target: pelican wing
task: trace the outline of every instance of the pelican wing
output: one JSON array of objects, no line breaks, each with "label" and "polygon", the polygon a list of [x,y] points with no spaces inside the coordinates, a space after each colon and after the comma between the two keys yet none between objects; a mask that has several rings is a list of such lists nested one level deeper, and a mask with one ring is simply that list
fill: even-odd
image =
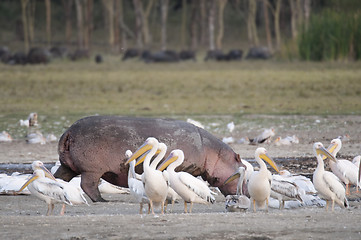
[{"label": "pelican wing", "polygon": [[358,185],[358,168],[351,162],[347,160],[338,160],[337,165],[337,167],[343,176],[351,182],[352,184],[357,185]]},{"label": "pelican wing", "polygon": [[344,186],[338,177],[332,173],[327,171],[325,171],[323,177],[325,183],[330,190],[334,193],[335,193],[338,199],[342,199],[342,201],[345,197],[345,190]]},{"label": "pelican wing", "polygon": [[40,193],[51,198],[52,198],[57,201],[63,202],[69,205],[73,205],[72,204],[64,190],[64,186],[63,185],[52,180],[44,178],[36,182],[36,184],[33,184],[34,189]]},{"label": "pelican wing", "polygon": [[179,180],[192,191],[201,198],[209,202],[213,203],[215,200],[214,196],[213,196],[211,191],[205,183],[205,182],[201,180],[196,178],[190,174],[186,172],[179,172]]},{"label": "pelican wing", "polygon": [[297,199],[302,202],[303,201],[299,193],[297,185],[293,183],[288,181],[280,180],[273,179],[271,185],[271,190],[275,192],[292,199]]}]

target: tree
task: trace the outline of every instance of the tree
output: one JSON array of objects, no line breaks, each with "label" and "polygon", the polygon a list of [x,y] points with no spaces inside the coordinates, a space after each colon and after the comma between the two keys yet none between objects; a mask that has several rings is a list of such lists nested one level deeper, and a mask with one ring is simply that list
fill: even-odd
[{"label": "tree", "polygon": [[191,46],[191,50],[193,50],[193,51],[197,48],[198,42],[197,36],[198,38],[197,31],[198,33],[197,25],[199,18],[198,10],[197,5],[198,7],[198,2],[196,1],[192,1],[191,6],[191,11],[190,26],[190,30]]},{"label": "tree", "polygon": [[73,0],[62,0],[63,4],[65,17],[65,36],[67,45],[70,46],[71,44],[72,27],[72,23],[71,19],[72,13]]},{"label": "tree", "polygon": [[281,0],[276,0],[276,6],[274,12],[274,25],[276,40],[276,49],[279,50],[280,50],[281,44],[281,40],[280,23],[280,18],[281,4],[282,4]]},{"label": "tree", "polygon": [[77,33],[78,45],[78,49],[84,49],[84,34],[83,17],[83,7],[82,0],[75,0],[77,20]]},{"label": "tree", "polygon": [[219,7],[218,10],[218,29],[217,44],[217,49],[222,49],[222,41],[224,33],[224,21],[223,23],[224,10],[227,3],[227,0],[218,0]]},{"label": "tree", "polygon": [[24,47],[26,52],[28,52],[29,48],[29,40],[28,25],[27,10],[27,6],[29,2],[28,0],[21,0],[22,14],[22,20],[24,35]]},{"label": "tree", "polygon": [[272,39],[270,27],[268,12],[269,2],[268,0],[263,0],[263,9],[264,13],[265,27],[266,35],[267,45],[270,51],[273,51]]},{"label": "tree", "polygon": [[215,40],[214,36],[215,26],[215,14],[216,4],[215,0],[209,0],[208,3],[209,4],[208,9],[208,20],[209,38],[209,50],[213,51],[214,49],[215,51]]},{"label": "tree", "polygon": [[140,49],[144,48],[143,47],[142,28],[143,11],[142,4],[141,0],[133,0],[133,3],[135,11],[135,17],[136,15],[135,21],[136,19],[135,31],[137,47]]},{"label": "tree", "polygon": [[182,0],[182,14],[181,31],[181,44],[182,48],[185,48],[186,42],[186,34],[187,18],[187,0]]},{"label": "tree", "polygon": [[51,44],[51,5],[50,0],[45,0],[46,14],[46,30],[47,40],[48,48]]},{"label": "tree", "polygon": [[161,0],[161,48],[164,52],[167,48],[167,24],[168,10],[169,0]]},{"label": "tree", "polygon": [[251,46],[255,46],[259,45],[259,41],[257,31],[256,20],[257,2],[254,0],[249,0],[248,3],[248,16],[247,23],[248,37],[249,43]]}]

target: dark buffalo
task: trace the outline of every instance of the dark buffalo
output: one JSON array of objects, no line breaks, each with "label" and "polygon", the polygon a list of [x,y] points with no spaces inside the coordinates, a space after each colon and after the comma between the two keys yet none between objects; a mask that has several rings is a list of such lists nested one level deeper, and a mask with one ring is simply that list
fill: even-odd
[{"label": "dark buffalo", "polygon": [[71,52],[68,56],[72,61],[75,61],[83,59],[89,59],[89,51],[85,49],[79,49],[75,50],[72,54]]},{"label": "dark buffalo", "polygon": [[183,50],[179,52],[179,59],[183,61],[187,60],[191,60],[196,61],[195,52],[190,50]]},{"label": "dark buffalo", "polygon": [[266,47],[252,47],[248,52],[246,58],[247,59],[269,59],[271,56],[271,54],[270,50]]},{"label": "dark buffalo", "polygon": [[128,148],[134,152],[149,137],[154,137],[167,145],[167,156],[173,149],[183,149],[185,156],[185,161],[177,170],[186,171],[196,176],[200,175],[212,185],[218,187],[224,195],[235,194],[237,181],[223,186],[224,181],[236,171],[238,167],[243,165],[239,156],[230,147],[208,132],[191,124],[181,121],[168,119],[141,118],[110,116],[92,116],[78,120],[62,135],[59,141],[58,152],[61,165],[54,176],[69,181],[76,175],[81,174],[81,187],[93,201],[104,201],[98,189],[100,177],[118,186],[127,187],[127,179],[128,167],[124,164],[126,160],[125,153]]},{"label": "dark buffalo", "polygon": [[138,49],[130,48],[131,49],[127,49],[124,54],[122,58],[122,61],[124,61],[130,58],[134,58],[140,56],[142,52],[142,51]]},{"label": "dark buffalo", "polygon": [[51,58],[51,54],[48,50],[44,48],[40,48],[36,47],[29,50],[29,52],[27,56],[27,63],[33,64],[37,64],[41,63],[45,64],[49,63]]},{"label": "dark buffalo", "polygon": [[55,46],[49,49],[50,52],[52,57],[55,58],[65,58],[67,54],[68,51],[66,47],[59,46]]},{"label": "dark buffalo", "polygon": [[28,56],[23,52],[20,51],[15,53],[11,56],[10,62],[9,60],[8,64],[18,64],[23,65],[27,64],[28,60]]},{"label": "dark buffalo", "polygon": [[103,62],[103,58],[102,55],[98,54],[95,56],[95,61],[98,65],[99,64]]},{"label": "dark buffalo", "polygon": [[155,62],[177,62],[179,61],[179,57],[177,53],[175,51],[169,50],[164,50],[166,51],[161,51],[154,53],[149,52],[146,54],[142,55],[143,59],[146,63]]}]

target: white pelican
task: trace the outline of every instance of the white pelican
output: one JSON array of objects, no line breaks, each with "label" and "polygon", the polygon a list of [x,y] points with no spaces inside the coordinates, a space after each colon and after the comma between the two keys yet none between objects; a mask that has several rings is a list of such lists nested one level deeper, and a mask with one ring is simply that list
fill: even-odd
[{"label": "white pelican", "polygon": [[42,133],[38,131],[34,132],[36,133],[31,133],[27,135],[26,140],[27,143],[34,144],[39,144],[43,145],[46,144],[46,140]]},{"label": "white pelican", "polygon": [[286,170],[282,170],[278,173],[287,181],[289,181],[295,184],[301,189],[304,191],[304,194],[316,194],[317,192],[312,182],[309,178],[306,177],[301,175],[292,174],[288,171]]},{"label": "white pelican", "polygon": [[352,161],[353,165],[354,164],[358,169],[360,165],[361,155],[357,155],[359,156],[354,157]]},{"label": "white pelican", "polygon": [[298,186],[294,183],[290,181],[288,181],[280,175],[272,175],[271,189],[271,193],[270,196],[275,199],[279,200],[279,209],[284,209],[285,203],[285,201],[296,200],[297,200],[302,203],[303,199],[301,198],[301,194],[302,194]]},{"label": "white pelican", "polygon": [[266,129],[259,135],[255,138],[251,140],[251,144],[264,143],[264,142],[268,143],[270,142],[272,137],[275,136],[275,129],[273,128],[269,128],[271,129]]},{"label": "white pelican", "polygon": [[233,131],[235,127],[235,125],[233,121],[227,124],[227,129],[228,127],[229,132],[233,132]]},{"label": "white pelican", "polygon": [[243,159],[241,159],[241,162],[246,166],[245,175],[245,179],[247,182],[248,185],[248,181],[250,177],[254,171],[254,169],[252,165],[247,161]]},{"label": "white pelican", "polygon": [[[243,195],[243,188],[242,190],[243,183],[246,179],[245,180],[246,174],[246,169],[243,167],[239,167],[237,171],[237,172],[232,175],[226,180],[224,184],[226,184],[238,177],[239,177],[239,182],[238,180],[236,195],[228,195],[226,196],[225,205],[226,211],[231,212],[235,212],[244,211],[250,207],[250,200],[247,196]],[[242,160],[243,164],[246,161]]]},{"label": "white pelican", "polygon": [[359,187],[358,174],[358,169],[351,161],[343,159],[337,159],[336,156],[337,154],[340,150],[342,146],[342,143],[340,139],[337,138],[332,140],[330,146],[328,147],[328,151],[332,153],[332,154],[336,160],[334,163],[334,161],[330,161],[330,167],[332,171],[340,180],[346,184],[346,195],[350,195],[350,185],[352,184],[356,186],[357,192]]},{"label": "white pelican", "polygon": [[[17,192],[31,176],[31,174],[21,174],[17,172],[13,172],[9,177],[7,174],[0,174],[0,194],[10,195],[14,195],[18,193]],[[31,194],[29,190],[26,188],[20,193],[23,194]]]},{"label": "white pelican", "polygon": [[204,125],[198,121],[188,118],[187,121],[187,122],[192,124],[200,128],[204,129]]},{"label": "white pelican", "polygon": [[[28,186],[29,191],[35,196],[44,201],[48,204],[48,208],[47,215],[51,215],[53,211],[55,203],[64,203],[70,205],[72,205],[62,184],[50,178],[46,178],[43,170],[38,169],[34,171],[33,176],[23,185],[19,191],[20,192],[26,187]],[[61,211],[60,215],[63,215],[65,212]]]},{"label": "white pelican", "polygon": [[337,162],[334,156],[326,150],[320,142],[316,142],[313,146],[313,151],[316,156],[317,160],[317,167],[313,174],[313,181],[315,188],[320,196],[326,200],[326,210],[328,210],[329,202],[330,200],[332,203],[332,211],[334,211],[334,205],[335,201],[340,207],[348,207],[348,203],[347,199],[345,195],[345,189],[343,185],[336,175],[328,171],[324,171],[324,164],[321,154],[326,156],[332,161]]},{"label": "white pelican", "polygon": [[274,142],[276,146],[287,145],[298,144],[299,142],[299,138],[294,135],[292,136],[288,136],[284,138],[280,137],[277,137]]},{"label": "white pelican", "polygon": [[265,203],[267,212],[268,210],[268,203],[271,191],[271,187],[272,175],[267,169],[267,167],[264,161],[267,161],[278,173],[279,171],[277,166],[271,158],[267,156],[267,150],[264,148],[257,148],[255,152],[255,158],[260,167],[259,171],[254,171],[250,177],[248,184],[248,190],[253,206],[254,213],[256,210],[256,202],[258,207],[262,207]]},{"label": "white pelican", "polygon": [[[141,147],[130,157],[126,163],[126,165],[146,152],[149,151],[144,160],[143,165],[144,172],[142,176],[142,180],[144,184],[145,192],[150,202],[151,210],[154,215],[153,203],[161,203],[161,213],[164,214],[164,202],[167,196],[168,190],[167,178],[166,173],[163,173],[150,167],[150,163],[151,159],[157,151],[159,143],[158,140],[150,136]],[[142,162],[142,161],[137,160],[136,166]]]},{"label": "white pelican", "polygon": [[4,131],[3,130],[0,134],[0,142],[12,142],[12,140],[13,140],[11,136],[8,132]]},{"label": "white pelican", "polygon": [[32,169],[33,171],[38,170],[43,170],[45,175],[45,177],[47,177],[51,179],[56,180],[55,178],[49,170],[44,166],[43,162],[36,160],[37,161],[33,161],[32,165]]},{"label": "white pelican", "polygon": [[189,213],[193,212],[192,211],[193,203],[201,203],[205,204],[209,202],[214,203],[215,199],[212,194],[215,194],[208,187],[205,182],[197,178],[186,172],[175,172],[175,168],[179,166],[183,163],[184,159],[184,154],[182,150],[177,149],[172,151],[168,157],[163,162],[160,166],[158,170],[163,171],[166,167],[169,175],[169,182],[171,187],[181,196],[184,201],[184,212],[187,213],[187,203],[190,203]]},{"label": "white pelican", "polygon": [[27,119],[25,120],[20,120],[20,122],[19,120],[20,126],[32,127],[30,126],[36,126],[38,125],[37,121],[38,115],[37,117],[37,113],[30,113]]}]

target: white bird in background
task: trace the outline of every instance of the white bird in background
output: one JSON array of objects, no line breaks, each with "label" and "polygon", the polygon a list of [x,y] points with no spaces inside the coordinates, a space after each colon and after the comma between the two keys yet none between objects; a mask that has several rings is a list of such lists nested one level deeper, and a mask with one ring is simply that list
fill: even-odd
[{"label": "white bird in background", "polygon": [[32,144],[39,144],[43,145],[46,144],[46,140],[42,133],[38,131],[34,132],[36,133],[31,133],[27,135],[26,140],[27,143]]},{"label": "white bird in background", "polygon": [[[48,208],[47,215],[51,215],[53,211],[55,203],[62,203],[72,205],[64,188],[62,184],[52,179],[45,177],[45,174],[43,170],[38,169],[34,171],[33,176],[23,185],[19,191],[20,192],[28,186],[29,191],[35,196],[40,199],[44,201],[48,204]],[[60,216],[64,214],[61,210]]]},{"label": "white bird in background", "polygon": [[[17,192],[25,183],[31,176],[31,174],[21,174],[17,172],[13,172],[9,177],[7,174],[0,174],[0,194],[7,195],[13,195],[17,194]],[[31,194],[29,190],[26,188],[19,194],[27,194],[25,195]]]},{"label": "white bird in background", "polygon": [[223,136],[222,141],[227,144],[232,143],[234,142],[234,138],[232,137],[224,137]]},{"label": "white bird in background", "polygon": [[248,137],[247,136],[245,137],[240,138],[237,142],[239,144],[250,144],[250,141]]},{"label": "white bird in background", "polygon": [[[143,165],[144,172],[142,176],[142,180],[144,184],[145,192],[150,202],[151,211],[154,215],[153,203],[160,203],[161,207],[161,213],[164,214],[164,202],[166,199],[168,191],[168,185],[167,183],[168,179],[167,172],[162,173],[162,172],[154,169],[150,167],[150,163],[151,159],[157,152],[159,143],[158,140],[150,136],[141,147],[139,147],[137,151],[130,157],[126,163],[127,164],[141,156],[145,152],[149,151],[145,157]],[[141,161],[138,160],[135,166],[139,164],[144,160],[140,159]]]},{"label": "white bird in background", "polygon": [[361,155],[357,155],[359,156],[354,157],[352,161],[353,165],[354,164],[358,169],[360,165]]},{"label": "white bird in background", "polygon": [[268,210],[268,203],[270,196],[271,192],[271,188],[272,174],[267,169],[267,167],[264,161],[267,161],[278,173],[279,171],[277,166],[271,158],[267,156],[267,152],[265,148],[257,148],[255,152],[255,158],[260,167],[259,171],[254,171],[250,177],[248,184],[248,191],[251,198],[251,202],[253,205],[253,209],[255,213],[256,209],[256,202],[258,207],[261,207],[265,205],[267,212]]},{"label": "white bird in background", "polygon": [[255,138],[251,140],[251,144],[263,143],[266,142],[264,143],[269,143],[271,140],[274,135],[275,137],[275,129],[273,128],[269,128],[271,129],[266,129],[259,135]]},{"label": "white bird in background", "polygon": [[233,131],[235,127],[235,125],[233,121],[227,124],[227,129],[228,127],[229,132],[233,132]]},{"label": "white bird in background", "polygon": [[0,134],[0,142],[12,142],[12,140],[13,140],[11,136],[8,132],[4,131],[3,130]]},{"label": "white bird in background", "polygon": [[358,176],[358,170],[359,170],[351,161],[343,159],[337,159],[336,156],[337,154],[340,150],[342,146],[342,141],[337,138],[332,140],[330,146],[328,147],[328,151],[332,153],[332,154],[336,160],[334,163],[334,161],[330,161],[330,167],[332,171],[340,180],[346,184],[346,195],[350,195],[350,185],[352,184],[356,186],[357,192],[359,187]]},{"label": "white bird in background", "polygon": [[53,134],[48,134],[45,139],[47,143],[56,142],[57,141],[57,137]]},{"label": "white bird in background", "polygon": [[[225,184],[226,184],[239,177],[239,178],[237,186],[236,195],[227,195],[226,198],[225,203],[226,211],[231,212],[235,212],[244,211],[249,208],[250,204],[250,200],[247,196],[243,195],[243,191],[242,187],[245,180],[246,174],[246,169],[243,167],[239,167],[236,173],[235,173],[228,178],[224,183]],[[244,163],[244,160],[241,161]]]},{"label": "white bird in background", "polygon": [[298,144],[299,142],[299,140],[297,136],[293,135],[294,136],[288,136],[284,138],[281,137],[277,137],[274,142],[276,146],[287,145]]},{"label": "white bird in background", "polygon": [[347,199],[345,195],[345,189],[343,185],[336,175],[328,171],[324,171],[324,164],[323,159],[321,155],[327,156],[330,160],[335,162],[337,161],[333,155],[326,150],[320,142],[316,142],[313,146],[313,151],[316,156],[317,160],[317,167],[313,174],[313,181],[315,188],[318,192],[321,197],[326,200],[326,210],[328,210],[329,202],[332,201],[332,211],[334,211],[334,205],[335,201],[340,207],[348,207],[348,203]]},{"label": "white bird in background", "polygon": [[187,122],[192,124],[200,128],[204,129],[204,125],[198,121],[188,118],[187,121]]},{"label": "white bird in background", "polygon": [[159,171],[163,171],[166,167],[169,175],[169,182],[171,187],[181,196],[184,201],[184,212],[187,213],[187,203],[190,203],[189,213],[193,212],[192,211],[193,203],[200,203],[205,204],[209,203],[214,203],[215,199],[213,195],[214,193],[209,188],[204,181],[197,178],[186,172],[175,172],[175,168],[179,166],[183,163],[184,159],[184,154],[182,150],[176,149],[171,152],[169,156],[165,159],[159,167]]},{"label": "white bird in background", "polygon": [[38,124],[37,120],[38,116],[37,113],[30,113],[27,119],[25,120],[20,120],[19,122],[21,127],[22,126],[30,127],[33,126],[37,126]]}]

